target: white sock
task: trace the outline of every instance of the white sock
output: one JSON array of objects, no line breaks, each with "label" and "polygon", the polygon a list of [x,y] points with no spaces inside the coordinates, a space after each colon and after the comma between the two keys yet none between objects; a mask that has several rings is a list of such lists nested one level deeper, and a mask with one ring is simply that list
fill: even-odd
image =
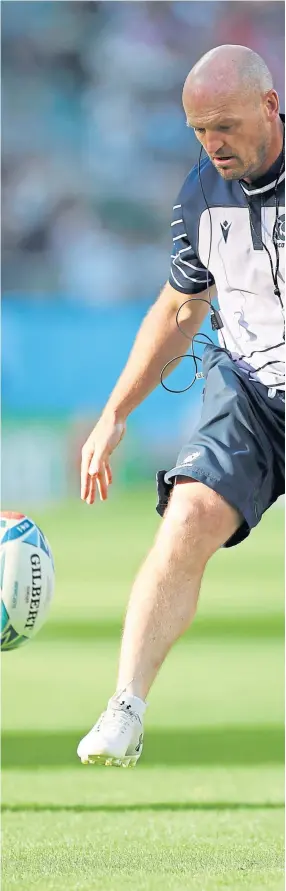
[{"label": "white sock", "polygon": [[145,711],[147,707],[147,703],[140,698],[136,696],[129,694],[124,690],[124,691],[115,694],[109,701],[108,705],[114,708],[116,702],[117,708],[120,704],[126,711],[131,710],[139,715],[140,718],[143,717]]}]

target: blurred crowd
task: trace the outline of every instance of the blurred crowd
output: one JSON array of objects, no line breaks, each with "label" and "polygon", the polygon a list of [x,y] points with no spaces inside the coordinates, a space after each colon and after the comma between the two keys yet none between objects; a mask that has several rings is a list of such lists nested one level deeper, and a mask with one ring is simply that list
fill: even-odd
[{"label": "blurred crowd", "polygon": [[185,2],[147,2],[143,0],[87,2],[32,2],[3,0],[2,9],[2,286],[4,294],[24,294],[105,304],[136,299],[153,300],[168,275],[170,246],[169,222],[176,193],[197,156],[197,142],[192,132],[187,130],[181,104],[181,88],[189,70],[201,55],[220,43],[240,43],[252,47],[263,56],[271,69],[284,110],[284,46],[283,3],[267,0],[262,3],[192,0]]}]

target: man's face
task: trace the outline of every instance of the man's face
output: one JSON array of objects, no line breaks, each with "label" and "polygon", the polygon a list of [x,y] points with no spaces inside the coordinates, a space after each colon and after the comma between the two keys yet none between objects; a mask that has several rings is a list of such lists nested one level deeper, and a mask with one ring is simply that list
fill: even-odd
[{"label": "man's face", "polygon": [[197,91],[194,95],[187,94],[183,100],[188,126],[193,128],[197,138],[220,174],[225,180],[254,179],[262,175],[269,150],[270,136],[261,100],[256,103],[248,100],[244,104],[241,99],[234,96],[225,98],[219,94],[210,100],[207,93]]}]

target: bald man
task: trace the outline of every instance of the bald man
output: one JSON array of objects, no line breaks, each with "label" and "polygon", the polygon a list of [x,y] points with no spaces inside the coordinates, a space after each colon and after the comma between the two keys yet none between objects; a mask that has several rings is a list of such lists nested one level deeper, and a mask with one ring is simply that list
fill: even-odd
[{"label": "bald man", "polygon": [[[142,751],[145,700],[166,655],[194,618],[205,565],[218,548],[241,543],[284,489],[284,328],[282,251],[285,239],[284,160],[284,121],[270,72],[262,59],[245,46],[219,46],[204,56],[189,73],[182,92],[186,120],[207,155],[190,172],[175,202],[172,225],[173,243],[170,278],[142,324],[126,366],[98,422],[82,451],[82,499],[92,505],[97,489],[101,500],[106,500],[111,479],[110,456],[125,433],[127,417],[159,383],[162,367],[175,356],[185,353],[187,340],[176,324],[176,314],[183,303],[179,321],[190,343],[210,309],[213,326],[218,329],[219,345],[207,346],[202,360],[205,385],[200,422],[181,451],[173,469],[158,472],[158,511],[163,517],[159,533],[135,581],[128,606],[122,642],[116,691],[97,723],[78,745],[78,754],[82,762],[128,766],[136,763]],[[214,294],[218,296],[218,308],[212,305]]]}]

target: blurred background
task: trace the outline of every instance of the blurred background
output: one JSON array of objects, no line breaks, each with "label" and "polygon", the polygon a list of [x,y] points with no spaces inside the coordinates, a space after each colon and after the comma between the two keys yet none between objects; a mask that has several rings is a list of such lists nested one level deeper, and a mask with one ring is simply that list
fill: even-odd
[{"label": "blurred background", "polygon": [[[4,801],[92,801],[94,793],[93,779],[83,771],[75,784],[77,741],[96,719],[113,690],[122,622],[131,583],[160,523],[156,513],[155,470],[171,464],[198,414],[201,394],[200,382],[187,395],[169,395],[160,386],[130,418],[127,436],[112,460],[116,480],[107,503],[89,508],[79,500],[80,448],[97,418],[125,362],[139,324],[169,274],[171,209],[182,182],[199,154],[195,138],[186,127],[180,94],[187,72],[204,52],[221,43],[241,43],[261,53],[270,67],[284,110],[284,4],[280,2],[43,2],[4,2],[2,6],[2,399],[2,506],[31,514],[49,537],[56,563],[56,594],[50,619],[35,641],[2,659]],[[274,508],[242,546],[215,555],[205,576],[197,621],[168,659],[151,694],[147,718],[148,731],[142,766],[174,768],[172,793],[164,775],[159,790],[155,774],[146,785],[138,779],[138,797],[194,795],[197,800],[276,800],[282,796],[283,726],[283,512]],[[190,381],[189,366],[182,363],[173,385],[184,386]],[[126,799],[121,775],[116,786],[119,801]],[[75,772],[64,785],[64,767]]]},{"label": "blurred background", "polygon": [[[39,505],[78,494],[79,449],[103,406],[124,364],[141,320],[169,275],[171,209],[181,184],[199,154],[194,134],[186,128],[180,93],[187,73],[201,55],[216,45],[228,42],[246,44],[262,54],[270,68],[284,109],[284,5],[280,2],[85,2],[4,2],[2,8],[2,305],[3,503],[18,507],[25,500]],[[202,388],[198,383],[188,395],[171,396],[160,387],[130,419],[128,436],[114,457],[117,481],[123,483],[154,477],[155,469],[173,464],[178,449],[195,422]],[[182,363],[172,386],[184,387],[190,380],[190,362]]]}]

